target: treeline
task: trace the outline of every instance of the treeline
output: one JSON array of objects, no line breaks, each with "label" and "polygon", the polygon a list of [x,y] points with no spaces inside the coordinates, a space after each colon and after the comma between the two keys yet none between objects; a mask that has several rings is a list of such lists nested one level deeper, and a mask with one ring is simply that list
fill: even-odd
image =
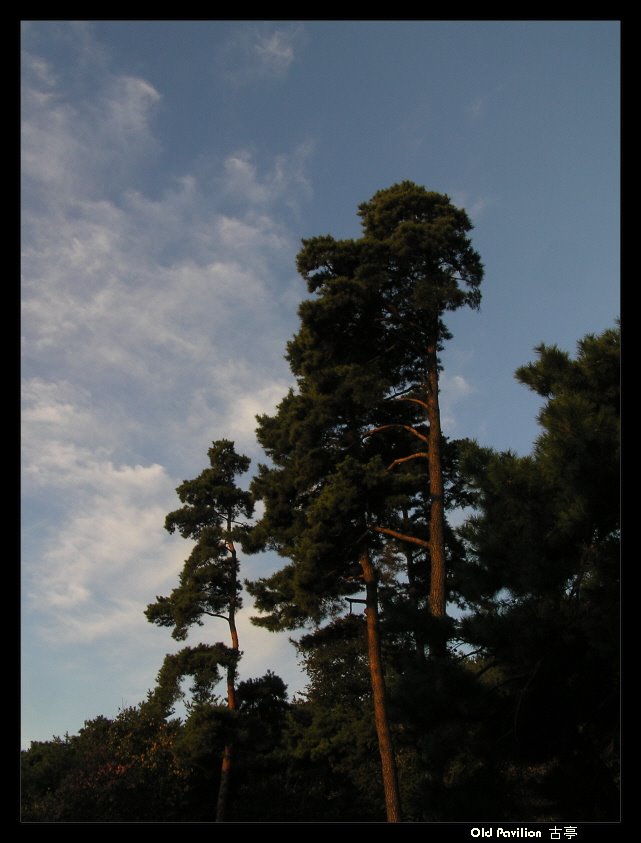
[{"label": "treeline", "polygon": [[[146,616],[181,641],[207,617],[227,631],[226,641],[193,644],[165,658],[156,686],[139,706],[88,722],[78,735],[34,744],[22,754],[22,821],[321,821],[608,821],[619,820],[619,327],[580,340],[575,358],[554,346],[539,346],[536,360],[515,373],[519,381],[542,397],[540,433],[530,456],[496,452],[471,440],[448,440],[440,431],[439,352],[450,337],[443,316],[461,306],[479,307],[483,266],[469,239],[470,221],[447,197],[403,181],[360,205],[363,237],[339,242],[328,235],[304,241],[297,263],[311,295],[300,306],[301,327],[286,349],[296,383],[272,415],[258,417],[257,437],[270,462],[259,466],[247,492],[237,484],[250,464],[229,439],[213,442],[208,469],[176,489],[183,506],[167,516],[165,527],[195,542],[174,591],[147,606]],[[236,626],[242,591],[239,548],[247,554],[273,549],[287,562],[273,575],[245,584],[259,613],[253,622],[272,630],[304,630],[295,647],[309,680],[304,695],[289,701],[282,680],[267,669],[263,677],[238,682],[242,646]],[[185,677],[191,677],[184,720],[174,718],[174,705],[184,695]],[[258,500],[263,515],[252,518]]]}]

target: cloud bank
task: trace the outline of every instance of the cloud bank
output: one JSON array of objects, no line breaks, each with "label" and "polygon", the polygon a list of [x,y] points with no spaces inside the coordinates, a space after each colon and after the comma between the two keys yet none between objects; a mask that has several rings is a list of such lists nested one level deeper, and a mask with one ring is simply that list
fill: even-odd
[{"label": "cloud bank", "polygon": [[[142,613],[146,604],[172,588],[189,547],[163,531],[164,515],[176,506],[175,485],[205,468],[207,449],[213,438],[235,438],[239,450],[255,454],[255,414],[272,410],[290,384],[282,347],[294,314],[290,291],[296,240],[283,220],[311,195],[305,167],[312,148],[305,144],[262,164],[248,147],[215,154],[210,182],[189,172],[173,179],[156,172],[154,195],[145,189],[146,177],[161,153],[162,143],[155,133],[153,119],[164,98],[145,78],[111,73],[105,55],[97,48],[92,62],[90,27],[69,28],[63,32],[87,75],[69,80],[33,49],[25,51],[23,71],[22,177],[23,181],[22,262],[23,431],[22,435],[24,623],[34,629],[45,649],[99,644],[106,663],[129,647],[156,648],[157,658],[144,673],[148,686],[172,642],[148,625]],[[295,59],[296,29],[254,31],[240,45],[251,72],[282,76]],[[133,657],[119,661],[123,684],[145,685]],[[276,641],[262,644],[260,660],[283,645]],[[263,634],[244,622],[248,642]]]}]

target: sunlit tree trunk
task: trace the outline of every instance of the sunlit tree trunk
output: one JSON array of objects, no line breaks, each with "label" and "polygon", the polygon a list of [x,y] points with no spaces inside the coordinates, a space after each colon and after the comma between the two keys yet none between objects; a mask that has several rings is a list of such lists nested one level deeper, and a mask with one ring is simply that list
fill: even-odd
[{"label": "sunlit tree trunk", "polygon": [[366,606],[368,657],[374,706],[375,720],[380,756],[387,817],[387,822],[401,822],[400,800],[396,762],[394,754],[387,710],[386,693],[381,652],[378,609],[378,589],[376,572],[367,552],[364,552],[360,560],[366,591]]}]

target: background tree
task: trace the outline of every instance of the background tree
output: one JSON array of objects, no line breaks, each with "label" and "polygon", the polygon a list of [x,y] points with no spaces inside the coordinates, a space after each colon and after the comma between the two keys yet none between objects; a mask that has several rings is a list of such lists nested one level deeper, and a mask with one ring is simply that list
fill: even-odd
[{"label": "background tree", "polygon": [[542,429],[531,456],[497,453],[469,442],[463,464],[476,495],[477,512],[460,531],[467,545],[467,560],[459,579],[471,613],[461,622],[461,635],[477,652],[477,666],[495,703],[494,723],[508,789],[520,791],[522,816],[541,810],[545,818],[571,816],[586,820],[618,819],[619,605],[619,498],[620,448],[619,365],[620,332],[615,328],[579,341],[576,360],[554,346],[537,347],[538,360],[517,370],[517,378],[546,400],[538,418]]},{"label": "background tree", "polygon": [[180,821],[188,795],[188,776],[175,760],[174,747],[180,726],[177,720],[166,721],[144,703],[139,706],[123,709],[114,720],[101,716],[85,723],[79,734],[44,742],[33,742],[21,759],[22,820],[26,822],[73,822]]},{"label": "background tree", "polygon": [[[161,626],[173,627],[172,637],[184,641],[191,625],[203,625],[202,617],[207,616],[224,620],[228,624],[231,647],[222,643],[186,648],[174,655],[168,655],[160,673],[156,700],[169,707],[181,693],[180,681],[186,674],[194,677],[193,693],[198,711],[191,711],[195,719],[207,718],[205,714],[214,686],[220,678],[219,666],[225,669],[227,688],[227,709],[235,713],[237,706],[235,682],[240,651],[235,617],[241,605],[238,561],[235,542],[248,528],[237,520],[240,516],[249,518],[253,511],[252,495],[236,486],[236,477],[246,472],[250,464],[249,458],[237,454],[231,440],[214,441],[208,452],[210,466],[193,480],[184,482],[175,490],[184,506],[166,516],[165,527],[171,534],[177,529],[184,538],[193,539],[196,543],[184,566],[178,587],[167,597],[157,597],[156,602],[147,606],[146,615],[150,621]],[[229,739],[225,742],[218,795],[216,817],[218,822],[224,819],[232,761],[233,743],[229,732]]]},{"label": "background tree", "polygon": [[289,706],[284,681],[270,670],[262,677],[250,679],[239,683],[237,688],[238,712],[235,734],[238,751],[234,767],[234,787],[227,814],[228,821],[249,822],[279,821],[286,819],[290,801],[287,785],[284,744]]}]

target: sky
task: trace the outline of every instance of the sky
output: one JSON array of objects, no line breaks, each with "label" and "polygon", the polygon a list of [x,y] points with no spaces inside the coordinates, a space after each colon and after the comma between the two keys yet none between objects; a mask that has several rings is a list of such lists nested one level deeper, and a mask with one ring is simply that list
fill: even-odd
[{"label": "sky", "polygon": [[[192,544],[164,530],[164,516],[180,505],[174,489],[207,467],[207,451],[214,439],[228,438],[256,464],[267,461],[255,439],[255,414],[272,412],[293,381],[284,357],[285,344],[298,328],[297,307],[308,293],[294,266],[301,239],[329,233],[340,239],[360,236],[357,207],[379,190],[406,179],[450,196],[473,220],[472,240],[485,265],[481,311],[457,311],[445,320],[453,334],[442,356],[441,396],[444,433],[450,438],[471,437],[495,449],[531,452],[540,400],[514,379],[514,369],[536,358],[534,348],[544,341],[574,353],[580,337],[610,328],[619,314],[620,29],[617,21],[184,21],[23,21],[22,26],[21,274],[22,334],[21,569],[22,744],[78,732],[86,721],[140,703],[153,686],[165,654],[185,645],[145,620],[144,607],[173,588]],[[262,676],[269,668],[283,677],[291,694],[305,687],[288,634],[273,634],[250,625],[250,598],[239,619],[241,678]],[[266,554],[241,559],[244,578],[270,575],[283,561]],[[226,640],[223,622],[212,619],[186,642]]]}]

